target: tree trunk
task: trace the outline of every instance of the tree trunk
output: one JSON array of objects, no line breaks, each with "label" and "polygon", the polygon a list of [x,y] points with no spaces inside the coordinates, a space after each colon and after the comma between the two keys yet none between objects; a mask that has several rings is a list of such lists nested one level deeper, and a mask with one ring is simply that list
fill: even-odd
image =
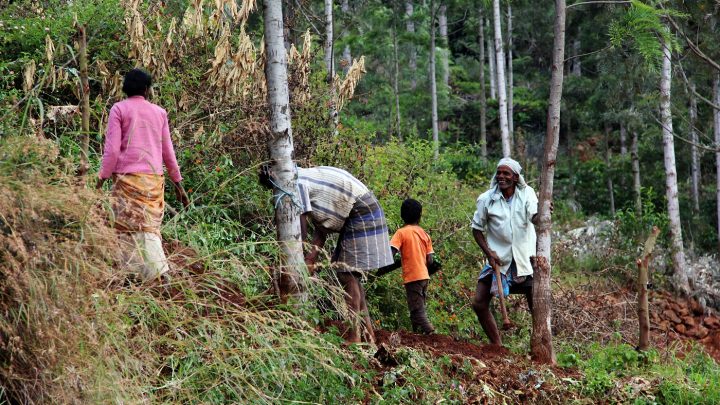
[{"label": "tree trunk", "polygon": [[579,57],[581,46],[581,41],[577,38],[573,40],[573,50],[572,69],[571,74],[574,76],[581,77],[581,61]]},{"label": "tree trunk", "polygon": [[293,30],[295,17],[294,12],[294,0],[283,0],[284,5],[283,6],[285,10],[284,17],[284,45],[287,52],[289,52],[293,43],[295,38]]},{"label": "tree trunk", "polygon": [[[496,81],[497,77],[496,72],[496,64],[494,48],[492,37],[492,35],[488,35],[486,40],[487,44],[489,65],[490,85],[490,99],[493,100],[497,99],[497,85]],[[491,27],[488,21],[486,19],[486,26]]]},{"label": "tree trunk", "polygon": [[403,139],[401,121],[399,90],[399,70],[398,51],[398,47],[397,34],[394,26],[392,31],[393,39],[393,47],[394,67],[394,71],[393,90],[395,98],[395,103],[396,133],[398,138],[402,143]]},{"label": "tree trunk", "polygon": [[641,184],[639,160],[638,145],[638,134],[636,130],[633,130],[632,134],[631,149],[631,163],[633,178],[633,188],[635,199],[635,210],[638,217],[642,214],[642,207]]},{"label": "tree trunk", "polygon": [[77,173],[79,177],[85,176],[89,169],[89,150],[90,128],[89,124],[90,120],[90,91],[88,75],[88,67],[87,44],[86,27],[83,25],[78,25],[78,41],[80,88],[79,92],[81,104],[81,131],[82,135],[81,150],[81,163]]},{"label": "tree trunk", "polygon": [[[720,251],[720,110],[714,108],[713,112],[714,132],[714,137],[716,152],[715,150],[716,172],[716,207],[718,223],[717,221],[718,243],[718,251]],[[716,74],[713,84],[713,97],[715,105],[720,105],[720,74]]]},{"label": "tree trunk", "polygon": [[417,52],[414,41],[415,27],[413,17],[414,11],[413,2],[409,0],[405,2],[406,26],[406,30],[413,38],[411,41],[409,49],[409,65],[411,73],[410,82],[410,86],[411,90],[415,90],[417,85],[416,75],[417,67]]},{"label": "tree trunk", "polygon": [[696,89],[695,82],[690,82],[690,108],[689,112],[691,149],[691,182],[693,209],[693,213],[696,218],[699,214],[700,209],[699,206],[700,174],[700,164],[699,151],[697,146],[699,141],[696,129],[697,117],[697,106],[695,94]]},{"label": "tree trunk", "polygon": [[325,0],[325,20],[326,36],[324,46],[325,55],[324,59],[327,71],[327,81],[331,89],[330,115],[330,119],[332,123],[333,135],[337,136],[338,132],[337,129],[339,122],[339,117],[337,109],[337,95],[334,83],[335,75],[334,52],[334,39],[333,26],[334,22],[333,17],[333,0]]},{"label": "tree trunk", "polygon": [[610,168],[611,162],[610,134],[611,130],[609,124],[605,124],[605,159],[604,159],[606,166],[606,183],[608,191],[610,213],[612,217],[615,217],[616,213],[615,201],[614,196],[614,190],[613,181]]},{"label": "tree trunk", "polygon": [[431,17],[430,26],[431,37],[429,62],[431,89],[432,127],[433,155],[434,159],[437,160],[439,153],[439,140],[437,100],[436,66],[435,57],[435,17],[434,0],[431,0],[430,6],[431,8]]},{"label": "tree trunk", "polygon": [[[342,55],[343,60],[342,67],[344,75],[347,75],[348,72],[352,63],[352,56],[350,46],[346,44],[343,51],[343,57]],[[350,8],[348,0],[343,0],[341,4],[341,10],[344,16],[348,21],[350,18]],[[344,31],[347,32],[347,30]]]},{"label": "tree trunk", "polygon": [[443,2],[439,7],[439,13],[438,18],[440,42],[441,54],[440,53],[442,68],[443,83],[447,89],[449,86],[449,45],[448,40],[447,17],[447,6]]},{"label": "tree trunk", "polygon": [[567,155],[570,178],[569,181],[569,194],[570,198],[574,203],[576,200],[575,175],[574,158],[574,135],[572,125],[572,118],[568,116],[567,121],[566,139],[567,145]]},{"label": "tree trunk", "polygon": [[551,235],[552,222],[550,208],[553,193],[554,177],[559,137],[562,89],[563,81],[565,29],[565,0],[555,0],[555,10],[553,59],[547,120],[547,131],[544,148],[543,167],[540,180],[537,244],[536,272],[534,276],[533,289],[533,325],[531,341],[531,355],[536,362],[555,364],[555,355],[552,343],[551,322],[551,287],[550,283]]},{"label": "tree trunk", "polygon": [[626,157],[627,153],[628,153],[627,148],[627,130],[624,124],[621,121],[620,126],[620,154],[623,158]]},{"label": "tree trunk", "polygon": [[501,23],[500,0],[493,0],[493,5],[495,50],[495,54],[497,74],[496,80],[498,88],[498,114],[499,118],[503,157],[510,157],[512,153],[508,124],[507,96],[505,70],[505,57],[503,47]]},{"label": "tree trunk", "polygon": [[282,254],[282,265],[277,267],[273,276],[277,285],[286,286],[278,291],[282,298],[287,294],[299,294],[301,301],[306,299],[304,292],[304,275],[306,271],[300,237],[300,209],[285,191],[297,190],[297,174],[293,159],[293,146],[287,74],[287,54],[284,47],[282,10],[282,0],[265,0],[264,5],[264,18],[266,58],[265,71],[268,93],[268,102],[270,113],[270,128],[271,132],[270,153],[273,164],[272,171],[279,187],[274,188],[275,204],[275,220],[277,228],[277,236]]},{"label": "tree trunk", "polygon": [[331,83],[335,74],[333,52],[333,0],[325,0],[325,36],[324,49],[325,55],[324,59],[328,76],[328,82]]},{"label": "tree trunk", "polygon": [[675,286],[682,294],[689,294],[690,290],[687,271],[686,271],[679,206],[676,168],[673,133],[673,127],[671,109],[671,53],[669,45],[663,41],[663,64],[660,85],[660,107],[663,136],[664,164],[666,175],[666,194],[670,226],[672,255],[673,259],[673,269]]},{"label": "tree trunk", "polygon": [[508,1],[507,8],[507,32],[508,30],[507,43],[508,52],[507,56],[508,92],[508,100],[507,104],[508,114],[508,129],[511,148],[514,148],[514,122],[513,117],[514,113],[513,98],[513,89],[514,85],[513,70],[513,55],[512,18],[512,10],[511,3]]},{"label": "tree trunk", "polygon": [[478,15],[479,31],[478,29],[479,38],[478,42],[479,48],[479,63],[480,67],[479,71],[480,91],[480,140],[481,156],[483,160],[487,160],[487,124],[486,120],[487,108],[486,92],[485,73],[485,51],[484,28],[483,8],[479,6]]},{"label": "tree trunk", "polygon": [[649,348],[650,325],[649,316],[649,308],[647,287],[648,287],[649,260],[656,243],[657,238],[660,232],[659,228],[654,226],[646,242],[642,256],[636,260],[639,272],[638,277],[638,307],[639,329],[639,339],[638,350],[644,351]]}]

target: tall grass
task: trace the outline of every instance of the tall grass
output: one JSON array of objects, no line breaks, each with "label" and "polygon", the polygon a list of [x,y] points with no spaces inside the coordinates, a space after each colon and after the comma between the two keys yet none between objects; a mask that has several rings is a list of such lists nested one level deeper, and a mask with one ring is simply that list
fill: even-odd
[{"label": "tall grass", "polygon": [[[72,165],[58,157],[54,144],[24,137],[10,137],[0,142],[0,245],[3,251],[0,266],[0,374],[2,382],[2,398],[23,403],[145,402],[212,403],[243,402],[272,403],[285,399],[327,402],[331,399],[358,400],[364,395],[361,387],[365,380],[352,366],[352,356],[340,344],[339,336],[320,334],[315,327],[294,314],[292,309],[249,304],[241,286],[251,278],[264,276],[263,265],[230,255],[209,255],[192,259],[204,263],[205,268],[198,272],[178,267],[170,286],[133,285],[115,264],[119,253],[115,233],[107,223],[101,203],[105,196],[74,184]],[[318,284],[317,290],[332,296],[333,289]],[[333,301],[343,302],[336,293]]]}]

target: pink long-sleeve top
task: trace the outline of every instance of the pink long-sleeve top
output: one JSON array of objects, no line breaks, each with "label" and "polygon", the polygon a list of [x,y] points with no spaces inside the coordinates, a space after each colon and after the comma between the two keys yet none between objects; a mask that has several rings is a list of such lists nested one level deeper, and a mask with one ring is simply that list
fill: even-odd
[{"label": "pink long-sleeve top", "polygon": [[104,152],[99,177],[103,179],[110,178],[114,172],[125,174],[132,173],[163,174],[163,163],[165,164],[168,174],[172,181],[179,182],[182,178],[175,154],[170,134],[167,113],[164,109],[148,101],[143,96],[132,96],[113,105],[110,111],[104,147]]}]

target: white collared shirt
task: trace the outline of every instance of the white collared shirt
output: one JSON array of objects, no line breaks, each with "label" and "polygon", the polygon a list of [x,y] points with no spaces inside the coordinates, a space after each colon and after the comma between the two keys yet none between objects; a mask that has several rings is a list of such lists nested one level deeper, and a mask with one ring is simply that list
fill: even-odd
[{"label": "white collared shirt", "polygon": [[516,187],[510,203],[506,200],[497,186],[480,195],[476,202],[476,208],[471,225],[473,229],[480,230],[485,235],[489,248],[495,251],[502,262],[501,273],[506,274],[514,258],[517,266],[517,276],[525,276],[534,274],[529,257],[536,255],[536,235],[532,217],[537,213],[538,205],[538,200],[534,190],[530,186]]}]

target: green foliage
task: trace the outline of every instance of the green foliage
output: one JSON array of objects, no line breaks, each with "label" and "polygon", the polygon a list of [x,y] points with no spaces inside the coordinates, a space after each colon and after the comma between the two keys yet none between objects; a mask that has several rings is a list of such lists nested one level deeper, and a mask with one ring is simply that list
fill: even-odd
[{"label": "green foliage", "polygon": [[639,352],[628,345],[615,343],[604,347],[594,343],[579,353],[570,351],[557,354],[560,367],[578,367],[585,377],[576,388],[580,393],[596,400],[642,403],[693,404],[707,404],[716,403],[720,397],[718,386],[720,379],[720,368],[715,361],[697,347],[690,349],[686,354],[680,354],[678,346],[671,350],[667,359],[663,360],[657,351]]},{"label": "green foliage", "polygon": [[[661,19],[666,16],[677,17],[686,17],[683,13],[662,7],[657,9],[653,0],[648,4],[639,0],[633,0],[626,14],[619,20],[613,22],[608,30],[612,46],[620,47],[625,41],[632,40],[633,48],[644,58],[648,70],[657,71],[662,64],[663,52],[663,42],[669,43],[671,50],[679,50],[679,43],[671,34],[668,27]],[[659,35],[662,41],[657,40]]]}]

